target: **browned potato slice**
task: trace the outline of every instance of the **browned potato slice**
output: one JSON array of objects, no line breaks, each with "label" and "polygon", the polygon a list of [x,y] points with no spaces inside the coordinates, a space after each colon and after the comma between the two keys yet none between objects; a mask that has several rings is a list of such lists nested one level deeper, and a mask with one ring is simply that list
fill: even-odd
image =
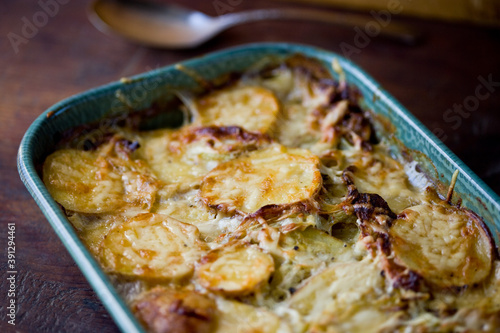
[{"label": "browned potato slice", "polygon": [[100,261],[107,271],[130,276],[138,276],[147,278],[179,280],[192,273],[195,262],[204,254],[206,244],[199,240],[199,232],[195,226],[183,223],[161,214],[142,214],[135,217],[110,231],[103,241],[100,247]]},{"label": "browned potato slice", "polygon": [[261,87],[253,86],[245,87],[232,87],[212,93],[197,100],[195,104],[198,113],[195,117],[193,123],[196,125],[208,126],[206,125],[227,126],[239,126],[249,131],[262,132],[267,132],[275,122],[280,108],[278,100],[270,90]]},{"label": "browned potato slice", "polygon": [[95,152],[90,152],[71,149],[57,150],[47,158],[43,167],[43,180],[49,192],[57,202],[61,204],[65,209],[86,213],[100,213],[111,212],[120,209],[124,203],[122,197],[125,191],[120,175],[107,166],[106,161]]},{"label": "browned potato slice", "polygon": [[250,133],[237,127],[217,127],[189,127],[179,131],[167,130],[157,131],[145,138],[139,152],[149,164],[159,179],[168,184],[177,184],[182,188],[188,189],[198,185],[206,174],[220,163],[227,161],[248,150],[254,150],[263,145],[267,144],[269,140],[266,136],[258,133]]},{"label": "browned potato slice", "polygon": [[134,210],[138,213],[143,212],[148,212],[155,200],[158,186],[158,180],[152,176],[146,163],[138,159],[133,159],[133,151],[127,148],[127,140],[114,136],[110,141],[100,146],[96,151],[85,151],[73,149],[67,149],[59,150],[49,156],[46,160],[43,167],[43,179],[50,193],[65,209],[82,213],[110,213],[127,210]]},{"label": "browned potato slice", "polygon": [[201,186],[201,198],[209,207],[215,207],[220,210],[230,212],[234,210],[245,213],[252,213],[264,206],[273,204],[278,205],[295,203],[311,199],[317,192],[321,186],[322,180],[319,168],[319,159],[307,150],[286,148],[278,145],[253,152],[246,156],[241,157],[222,164],[211,171],[204,179]]},{"label": "browned potato slice", "polygon": [[210,298],[195,291],[187,290],[177,290],[160,287],[156,287],[143,295],[133,304],[133,309],[135,313],[148,330],[148,331],[158,333],[168,333],[172,332],[181,333],[189,333],[194,332],[201,333],[208,332],[213,332],[216,322],[216,302]]},{"label": "browned potato slice", "polygon": [[179,136],[178,132],[170,130],[163,130],[145,138],[143,147],[140,150],[158,178],[168,184],[184,184],[189,185],[199,183],[203,176],[219,163],[221,156],[205,142],[200,140],[187,144],[183,144]]},{"label": "browned potato slice", "polygon": [[204,287],[213,291],[220,292],[229,295],[245,295],[254,291],[267,281],[274,270],[274,262],[271,256],[263,251],[257,246],[242,244],[231,244],[212,251],[202,258],[196,268],[196,276],[199,283]]},{"label": "browned potato slice", "polygon": [[492,265],[493,248],[492,241],[481,220],[474,214],[466,210],[448,206],[424,204],[403,210],[400,219],[395,220],[389,231],[393,249],[397,258],[406,266],[420,275],[431,283],[440,287],[463,286],[479,282],[489,275]]}]

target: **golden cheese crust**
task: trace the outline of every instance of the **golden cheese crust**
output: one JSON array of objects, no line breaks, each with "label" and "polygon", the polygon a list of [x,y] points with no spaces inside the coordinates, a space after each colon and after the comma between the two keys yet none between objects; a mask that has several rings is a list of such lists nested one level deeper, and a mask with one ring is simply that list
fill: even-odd
[{"label": "golden cheese crust", "polygon": [[180,130],[160,130],[146,136],[143,141],[143,146],[138,149],[138,154],[141,154],[151,167],[157,177],[167,184],[177,185],[183,189],[188,189],[199,185],[202,179],[208,172],[221,163],[232,159],[244,153],[264,147],[270,143],[270,138],[264,134],[247,131],[239,126],[225,127],[207,126],[209,127],[190,127]]},{"label": "golden cheese crust", "polygon": [[205,176],[201,186],[201,196],[205,204],[225,212],[240,212],[244,214],[250,214],[267,205],[280,205],[298,203],[312,199],[321,186],[321,175],[319,169],[319,159],[308,151],[300,149],[291,149],[281,146],[272,146],[266,149],[262,149],[220,165]]},{"label": "golden cheese crust", "polygon": [[406,266],[420,275],[433,284],[440,287],[465,286],[480,282],[488,276],[491,270],[494,247],[489,236],[482,223],[475,215],[463,210],[452,207],[425,204],[408,208],[401,213],[401,217],[394,221],[389,232],[395,255]]},{"label": "golden cheese crust", "polygon": [[115,136],[111,141],[94,151],[85,151],[74,149],[67,149],[59,150],[49,156],[46,160],[43,167],[43,180],[52,196],[67,210],[84,213],[107,213],[125,210],[130,208],[147,212],[154,203],[159,184],[156,178],[149,169],[146,163],[139,159],[134,159],[130,150],[126,148],[126,141]]},{"label": "golden cheese crust", "polygon": [[199,232],[195,226],[179,222],[168,216],[157,214],[141,214],[111,230],[101,243],[100,252],[100,261],[106,270],[128,276],[136,276],[145,278],[179,280],[191,274],[194,268],[194,264],[204,253],[206,246],[199,238]]},{"label": "golden cheese crust", "polygon": [[274,271],[274,262],[271,256],[258,247],[246,244],[226,244],[224,247],[213,250],[203,257],[199,262],[196,269],[196,279],[201,286],[210,290],[233,296],[239,296],[251,293],[257,291],[260,285],[266,282]]},{"label": "golden cheese crust", "polygon": [[193,124],[204,126],[212,125],[221,126],[238,126],[250,131],[260,132],[264,133],[269,131],[277,119],[280,108],[279,102],[274,94],[269,90],[265,88],[257,86],[236,86],[216,91],[195,101],[196,113],[193,120]]},{"label": "golden cheese crust", "polygon": [[140,132],[131,128],[116,129],[86,151],[61,143],[62,148],[49,155],[43,164],[43,180],[52,197],[60,204],[86,246],[97,259],[148,332],[284,333],[327,332],[496,332],[500,330],[500,264],[493,239],[481,218],[452,198],[442,198],[430,177],[421,171],[418,162],[394,156],[392,136],[380,130],[388,125],[358,103],[360,94],[343,80],[344,75],[336,63],[332,65],[341,81],[335,81],[326,66],[301,56],[294,56],[277,65],[266,65],[199,96],[183,94],[189,116],[182,127]]}]

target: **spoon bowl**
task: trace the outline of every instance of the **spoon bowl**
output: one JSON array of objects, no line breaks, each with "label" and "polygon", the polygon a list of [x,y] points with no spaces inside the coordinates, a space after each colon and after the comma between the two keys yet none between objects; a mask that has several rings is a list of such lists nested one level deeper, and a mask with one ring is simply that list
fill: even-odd
[{"label": "spoon bowl", "polygon": [[[222,31],[236,25],[251,22],[263,20],[275,20],[279,19],[316,21],[350,27],[363,26],[371,19],[367,16],[355,14],[339,13],[309,9],[288,8],[253,10],[223,15],[218,17],[214,17],[173,4],[160,4],[131,0],[95,0],[90,7],[89,17],[92,23],[101,31],[107,33],[115,33],[140,44],[160,48],[179,49],[194,48],[206,42]],[[408,44],[414,44],[417,38],[417,34],[406,27],[391,21],[391,25],[381,28],[380,35]]]},{"label": "spoon bowl", "polygon": [[195,47],[210,39],[220,31],[220,29],[213,18],[200,12],[190,10],[172,4],[162,5],[144,2],[128,1],[96,0],[92,5],[89,16],[93,24],[101,31],[107,33],[117,33],[135,42],[149,46],[165,48],[190,48]]}]

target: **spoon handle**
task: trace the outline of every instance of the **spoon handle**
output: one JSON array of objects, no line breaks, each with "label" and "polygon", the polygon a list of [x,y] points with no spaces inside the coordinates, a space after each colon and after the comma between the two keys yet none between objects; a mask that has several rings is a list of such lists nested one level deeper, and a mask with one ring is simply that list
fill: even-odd
[{"label": "spoon handle", "polygon": [[253,10],[228,14],[218,17],[221,28],[225,29],[239,24],[263,20],[298,20],[315,21],[349,27],[358,27],[362,29],[372,20],[380,29],[375,33],[390,38],[406,44],[414,44],[419,37],[419,33],[403,25],[390,21],[384,26],[380,24],[372,17],[366,15],[347,13],[340,13],[310,9],[281,8],[283,9],[271,9]]}]

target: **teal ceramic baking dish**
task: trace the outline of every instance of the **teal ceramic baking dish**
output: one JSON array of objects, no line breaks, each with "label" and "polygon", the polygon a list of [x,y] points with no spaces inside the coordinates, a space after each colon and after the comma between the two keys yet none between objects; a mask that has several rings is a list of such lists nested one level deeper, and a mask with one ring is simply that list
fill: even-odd
[{"label": "teal ceramic baking dish", "polygon": [[[263,43],[243,46],[214,53],[116,82],[71,97],[56,104],[41,114],[28,129],[20,145],[18,156],[18,169],[23,182],[73,258],[121,330],[125,332],[143,332],[142,328],[112,285],[107,276],[80,240],[58,205],[49,194],[36,168],[54,148],[55,143],[63,132],[70,128],[84,124],[98,122],[100,127],[113,126],[106,120],[109,116],[124,115],[140,110],[152,109],[175,98],[175,90],[201,90],[203,81],[209,81],[227,73],[244,71],[268,59],[281,59],[297,53],[319,60],[329,69],[336,60],[342,69],[349,84],[357,87],[363,96],[361,104],[388,119],[395,127],[394,136],[407,147],[422,169],[432,178],[441,180],[445,188],[457,168],[460,173],[454,191],[462,198],[462,204],[481,215],[492,232],[498,247],[500,226],[500,198],[489,188],[424,126],[368,75],[353,63],[334,53],[303,45],[276,43]],[[145,122],[145,126],[161,124],[166,126],[178,123],[177,113],[157,114],[154,119]],[[395,154],[401,153],[400,146],[394,145]],[[99,126],[95,133],[89,133],[99,135]],[[411,148],[423,153],[412,152]],[[332,75],[338,76],[332,69]]]}]

